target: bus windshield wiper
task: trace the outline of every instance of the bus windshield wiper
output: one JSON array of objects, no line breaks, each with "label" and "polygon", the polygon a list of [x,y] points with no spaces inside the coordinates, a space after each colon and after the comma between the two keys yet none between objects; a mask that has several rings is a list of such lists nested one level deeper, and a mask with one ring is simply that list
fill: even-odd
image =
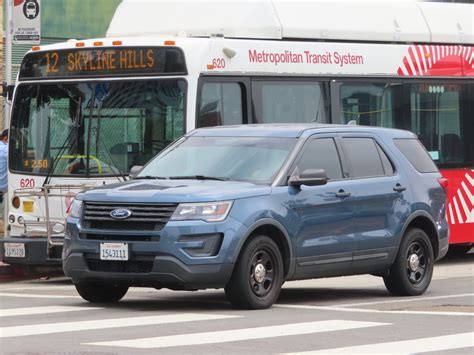
[{"label": "bus windshield wiper", "polygon": [[70,131],[68,135],[61,146],[57,155],[53,159],[49,169],[43,182],[43,187],[49,183],[54,172],[60,160],[66,151],[70,146],[81,124],[80,120],[81,120],[80,108],[82,104],[82,98],[79,96],[77,108],[78,107],[77,111],[72,119],[72,126]]},{"label": "bus windshield wiper", "polygon": [[229,178],[217,177],[216,177],[201,175],[191,175],[189,176],[170,176],[166,178],[171,179],[187,179],[206,180],[227,181],[229,180]]}]

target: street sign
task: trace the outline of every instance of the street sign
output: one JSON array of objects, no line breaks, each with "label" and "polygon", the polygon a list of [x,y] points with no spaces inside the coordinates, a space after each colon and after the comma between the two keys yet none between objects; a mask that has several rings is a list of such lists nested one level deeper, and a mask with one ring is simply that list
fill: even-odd
[{"label": "street sign", "polygon": [[22,43],[39,44],[41,39],[40,32],[41,27],[40,16],[40,0],[13,0],[14,7],[13,10],[13,43],[17,44]]}]

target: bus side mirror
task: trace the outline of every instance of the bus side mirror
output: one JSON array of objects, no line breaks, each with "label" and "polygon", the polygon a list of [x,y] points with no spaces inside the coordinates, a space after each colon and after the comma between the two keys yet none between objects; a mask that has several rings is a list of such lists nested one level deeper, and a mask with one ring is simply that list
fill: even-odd
[{"label": "bus side mirror", "polygon": [[129,175],[130,179],[134,179],[143,168],[144,167],[140,165],[136,165],[132,167],[129,173]]},{"label": "bus side mirror", "polygon": [[7,83],[6,82],[2,82],[2,97],[4,97],[9,101],[11,101],[13,97],[14,85],[7,85]]}]

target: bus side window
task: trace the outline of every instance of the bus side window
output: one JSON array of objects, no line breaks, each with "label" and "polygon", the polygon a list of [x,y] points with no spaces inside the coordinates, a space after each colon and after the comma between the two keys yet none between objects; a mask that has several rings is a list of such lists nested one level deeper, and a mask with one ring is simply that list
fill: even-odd
[{"label": "bus side window", "polygon": [[394,117],[396,112],[400,110],[400,108],[395,101],[401,86],[393,83],[342,83],[339,90],[341,109],[341,123],[346,124],[351,121],[355,121],[360,125],[374,126],[395,127]]},{"label": "bus side window", "polygon": [[305,80],[298,81],[266,80],[252,80],[252,102],[254,110],[254,123],[310,123],[312,122],[325,123],[328,116],[327,110],[328,106],[324,83]]},{"label": "bus side window", "polygon": [[199,102],[199,107],[198,118],[196,123],[196,127],[205,127],[223,125],[235,125],[244,123],[243,114],[243,90],[241,84],[233,82],[207,82],[202,85],[201,94]]}]

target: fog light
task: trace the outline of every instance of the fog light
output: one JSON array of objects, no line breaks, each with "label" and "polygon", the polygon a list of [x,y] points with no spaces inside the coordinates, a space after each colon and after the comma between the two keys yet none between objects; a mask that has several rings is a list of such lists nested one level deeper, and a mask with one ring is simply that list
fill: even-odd
[{"label": "fog light", "polygon": [[24,223],[24,218],[21,216],[19,216],[17,222],[21,225],[25,224]]},{"label": "fog light", "polygon": [[178,243],[182,243],[182,248],[189,256],[194,257],[203,257],[216,256],[218,253],[222,244],[223,238],[223,234],[219,233],[213,234],[190,235],[182,236],[178,237]]},{"label": "fog light", "polygon": [[57,223],[53,226],[53,229],[52,229],[54,233],[58,234],[64,232],[64,228],[65,229],[63,224]]},{"label": "fog light", "polygon": [[13,215],[9,215],[8,219],[10,223],[14,223],[15,221],[15,216]]}]

